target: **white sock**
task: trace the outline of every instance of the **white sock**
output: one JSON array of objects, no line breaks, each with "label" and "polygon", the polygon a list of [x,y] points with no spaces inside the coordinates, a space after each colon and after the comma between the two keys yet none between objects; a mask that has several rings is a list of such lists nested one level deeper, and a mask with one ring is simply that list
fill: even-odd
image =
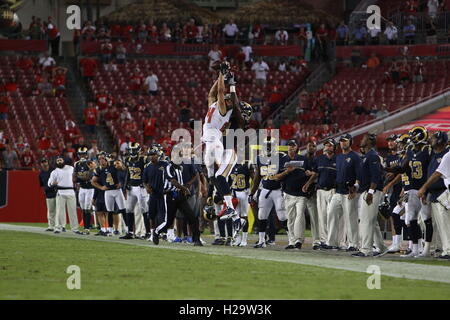
[{"label": "white sock", "polygon": [[412,250],[413,254],[417,255],[419,252],[419,245],[417,244],[412,244]]},{"label": "white sock", "polygon": [[174,237],[174,229],[168,229],[167,232],[167,237],[170,237],[168,238],[173,237]]},{"label": "white sock", "polygon": [[401,241],[401,237],[400,235],[396,235],[395,237],[394,235],[394,243],[396,246],[400,246]]},{"label": "white sock", "polygon": [[265,232],[259,232],[259,243],[265,243]]},{"label": "white sock", "polygon": [[112,232],[113,230],[113,228],[112,227],[108,227],[108,232]]},{"label": "white sock", "polygon": [[411,251],[413,247],[413,243],[410,239],[409,244],[409,248]]},{"label": "white sock", "polygon": [[232,197],[231,195],[227,195],[225,196],[224,197],[225,202],[227,206],[227,207],[235,209],[234,208],[232,201]]},{"label": "white sock", "polygon": [[247,238],[248,232],[243,232],[242,235],[242,242],[247,242]]},{"label": "white sock", "polygon": [[102,227],[101,230],[102,232],[106,232],[106,228]]}]

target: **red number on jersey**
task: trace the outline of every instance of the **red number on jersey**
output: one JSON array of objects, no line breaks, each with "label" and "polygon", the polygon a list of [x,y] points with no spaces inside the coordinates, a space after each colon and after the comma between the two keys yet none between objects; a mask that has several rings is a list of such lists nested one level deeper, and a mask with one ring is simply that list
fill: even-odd
[{"label": "red number on jersey", "polygon": [[210,123],[211,121],[212,116],[215,110],[215,107],[210,107],[212,108],[209,108],[207,115],[207,123]]}]

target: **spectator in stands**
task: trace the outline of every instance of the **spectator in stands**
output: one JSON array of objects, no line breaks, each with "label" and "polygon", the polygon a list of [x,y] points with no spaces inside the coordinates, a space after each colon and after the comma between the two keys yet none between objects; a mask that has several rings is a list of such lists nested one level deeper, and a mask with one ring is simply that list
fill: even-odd
[{"label": "spectator in stands", "polygon": [[100,49],[101,55],[101,62],[104,64],[108,64],[112,57],[113,48],[112,44],[110,41],[110,39],[105,39],[105,40],[101,45]]},{"label": "spectator in stands", "polygon": [[178,21],[175,25],[173,32],[172,41],[175,42],[180,43],[182,42],[184,37],[183,36],[183,29]]},{"label": "spectator in stands", "polygon": [[155,117],[153,117],[151,112],[148,112],[147,116],[144,118],[143,123],[144,143],[149,145],[153,143],[156,135],[156,130],[158,126]]},{"label": "spectator in stands", "polygon": [[388,115],[389,114],[389,110],[388,112],[386,104],[382,104],[381,109],[377,112],[376,117],[377,118],[382,118]]},{"label": "spectator in stands", "polygon": [[15,94],[17,91],[18,87],[17,82],[14,77],[10,77],[9,79],[5,81],[5,84],[3,89],[11,96],[15,95]]},{"label": "spectator in stands", "polygon": [[195,43],[196,41],[198,30],[197,26],[195,24],[195,20],[191,18],[184,27],[183,30],[183,38],[186,40],[183,42],[188,43]]},{"label": "spectator in stands", "polygon": [[46,151],[50,148],[51,144],[50,138],[44,132],[39,138],[37,142],[38,150],[42,151],[40,152],[44,152]]},{"label": "spectator in stands", "polygon": [[381,29],[374,26],[370,28],[368,32],[369,34],[369,41],[370,45],[379,45],[380,41],[380,39]]},{"label": "spectator in stands", "polygon": [[47,37],[51,48],[52,56],[58,57],[59,55],[60,37],[60,33],[58,29],[54,23],[52,22],[52,18],[48,16],[48,20],[46,24]]},{"label": "spectator in stands", "polygon": [[178,102],[177,104],[179,109],[179,121],[184,123],[189,122],[189,121],[191,117],[191,104],[187,96],[185,94]]},{"label": "spectator in stands", "polygon": [[400,79],[400,72],[399,74],[400,69],[397,61],[395,60],[393,60],[391,65],[389,69],[390,80],[395,84],[398,84]]},{"label": "spectator in stands", "polygon": [[167,23],[163,23],[161,28],[160,31],[160,40],[163,42],[168,42],[172,40],[171,30],[167,25]]},{"label": "spectator in stands", "polygon": [[91,21],[86,21],[83,28],[82,27],[81,33],[83,40],[90,40],[95,39],[96,27],[92,25]]},{"label": "spectator in stands", "polygon": [[131,114],[128,109],[126,106],[125,109],[124,107],[120,114],[120,119],[122,125],[125,121],[129,120],[132,120],[132,118]]},{"label": "spectator in stands", "polygon": [[287,64],[286,59],[282,58],[284,59],[281,59],[278,63],[277,67],[278,71],[282,72],[286,72],[287,70]]},{"label": "spectator in stands", "polygon": [[251,69],[255,72],[255,81],[258,86],[265,87],[266,84],[267,74],[269,70],[269,66],[267,64],[263,59],[263,57],[259,57],[257,62],[253,64]]},{"label": "spectator in stands", "polygon": [[376,117],[379,111],[379,110],[376,104],[373,104],[372,108],[370,109],[369,114],[371,116]]},{"label": "spectator in stands", "polygon": [[94,102],[90,101],[91,102],[88,102],[87,108],[85,108],[83,112],[84,118],[84,122],[87,127],[87,129],[91,136],[94,136],[96,133],[96,128],[98,120],[98,111],[96,107],[95,106]]},{"label": "spectator in stands", "polygon": [[207,43],[205,44],[212,43],[212,31],[208,24],[205,24],[203,27],[201,34],[202,35],[201,39],[198,39],[203,43]]},{"label": "spectator in stands", "polygon": [[275,44],[278,45],[287,45],[289,37],[288,33],[287,31],[283,29],[280,29],[276,31],[275,36]]},{"label": "spectator in stands", "polygon": [[18,153],[19,157],[23,152],[25,150],[25,146],[26,144],[23,136],[19,136],[14,144],[14,150]]},{"label": "spectator in stands", "polygon": [[49,76],[44,75],[43,77],[43,81],[38,84],[38,88],[41,94],[41,96],[49,97],[54,96],[53,87],[51,83],[49,82],[48,77]]},{"label": "spectator in stands", "polygon": [[34,68],[34,63],[32,59],[30,57],[26,56],[18,56],[16,66],[24,71],[29,71]]},{"label": "spectator in stands", "polygon": [[405,88],[408,84],[410,80],[411,73],[411,69],[406,58],[405,57],[403,61],[400,65],[399,69],[400,81],[400,85],[396,88]]},{"label": "spectator in stands", "polygon": [[428,18],[425,26],[426,32],[426,40],[427,44],[437,44],[437,32],[434,20],[430,18]]},{"label": "spectator in stands", "polygon": [[424,67],[422,62],[421,62],[419,57],[416,57],[416,58],[413,65],[413,82],[418,83],[420,83],[424,81],[423,72],[424,74]]},{"label": "spectator in stands", "polygon": [[124,122],[123,127],[124,131],[132,133],[134,136],[138,128],[137,127],[136,123],[131,119],[126,119],[125,124]]},{"label": "spectator in stands", "polygon": [[44,71],[51,71],[56,64],[55,60],[50,56],[48,52],[45,52],[43,58],[42,56],[39,60],[39,65],[42,69]]},{"label": "spectator in stands", "polygon": [[33,169],[35,165],[35,158],[30,148],[29,144],[25,144],[25,146],[24,150],[20,155],[19,157],[20,161],[20,167],[23,169]]},{"label": "spectator in stands", "polygon": [[239,33],[239,30],[237,26],[232,19],[224,26],[223,30],[225,38],[225,43],[229,44],[233,44],[236,40]]},{"label": "spectator in stands", "polygon": [[317,48],[319,57],[323,59],[323,60],[327,60],[328,56],[328,36],[329,36],[327,27],[322,23],[316,31],[316,37],[318,45]]},{"label": "spectator in stands", "polygon": [[94,159],[96,158],[98,153],[99,153],[98,145],[97,144],[97,140],[92,140],[91,143],[91,147],[88,151],[88,158],[90,159]]},{"label": "spectator in stands", "polygon": [[136,29],[138,42],[139,40],[141,43],[145,43],[147,39],[148,35],[148,32],[147,27],[145,24],[143,20],[140,20],[137,28]]},{"label": "spectator in stands", "polygon": [[439,0],[428,0],[427,6],[428,8],[428,14],[431,19],[435,19],[437,16],[438,11],[440,4],[439,5]]},{"label": "spectator in stands", "polygon": [[3,129],[0,128],[0,155],[5,149],[6,151],[6,144],[10,143],[6,136]]},{"label": "spectator in stands", "polygon": [[349,29],[348,27],[343,20],[342,20],[336,30],[337,35],[336,44],[340,46],[346,45],[348,44],[349,36]]},{"label": "spectator in stands", "polygon": [[154,24],[149,31],[148,39],[150,43],[155,44],[159,43],[159,34],[156,26]]},{"label": "spectator in stands", "polygon": [[367,34],[367,30],[365,26],[363,25],[358,26],[353,32],[353,34],[356,45],[365,45],[366,38]]},{"label": "spectator in stands", "polygon": [[276,86],[273,86],[272,91],[269,97],[268,104],[271,113],[275,112],[275,110],[277,110],[280,105],[282,101],[282,96],[280,91],[279,90],[278,86],[274,85]]},{"label": "spectator in stands", "polygon": [[126,132],[123,139],[120,143],[119,151],[122,156],[123,156],[126,154],[128,146],[131,141],[132,143],[134,139],[131,136],[129,132]]},{"label": "spectator in stands", "polygon": [[9,107],[11,103],[9,96],[8,97],[7,92],[3,91],[0,91],[0,120],[6,120],[8,119]]},{"label": "spectator in stands", "polygon": [[130,90],[131,90],[133,94],[138,95],[140,94],[143,87],[144,82],[144,78],[142,74],[140,73],[139,69],[135,69],[135,71],[132,71],[130,79]]},{"label": "spectator in stands", "polygon": [[380,65],[380,61],[378,57],[377,57],[375,52],[372,52],[370,57],[367,62],[367,68],[372,69],[378,67]]},{"label": "spectator in stands", "polygon": [[230,62],[233,65],[237,66],[240,71],[245,70],[245,63],[244,65],[245,58],[245,54],[242,49],[242,46],[239,50],[239,52],[235,54],[233,58]]},{"label": "spectator in stands", "polygon": [[9,143],[5,145],[5,150],[1,152],[3,157],[4,167],[2,167],[6,170],[12,170],[16,169],[20,167],[19,160],[18,156],[16,151],[14,151]]},{"label": "spectator in stands", "polygon": [[258,88],[251,97],[250,99],[250,103],[253,108],[253,113],[254,119],[258,124],[258,128],[262,121],[262,109],[264,105],[264,99],[262,95],[261,89]]},{"label": "spectator in stands", "polygon": [[66,76],[68,69],[66,68],[61,67],[57,66],[53,71],[53,86],[55,90],[55,94],[57,97],[64,96],[66,88]]},{"label": "spectator in stands", "polygon": [[44,37],[44,31],[42,23],[41,18],[37,18],[34,16],[32,16],[32,20],[29,27],[29,35],[31,40],[42,40]]},{"label": "spectator in stands", "polygon": [[405,4],[405,11],[409,19],[413,19],[417,18],[415,16],[418,11],[419,5],[418,0],[407,0]]},{"label": "spectator in stands", "polygon": [[385,35],[387,40],[390,45],[395,45],[397,44],[398,34],[398,30],[395,25],[391,22],[388,22],[387,26],[385,30],[384,35]]},{"label": "spectator in stands", "polygon": [[75,122],[71,120],[66,120],[66,122],[64,132],[65,142],[69,141],[72,143],[73,143],[79,138],[81,134],[79,130],[76,126]]},{"label": "spectator in stands", "polygon": [[288,141],[292,139],[294,137],[296,130],[293,125],[289,119],[284,119],[284,121],[280,128],[280,133],[281,145],[287,145]]},{"label": "spectator in stands", "polygon": [[119,43],[116,48],[115,52],[116,56],[116,60],[118,64],[125,64],[126,62],[126,53],[127,51],[125,47],[121,41],[119,39]]},{"label": "spectator in stands", "polygon": [[242,50],[245,56],[244,62],[246,69],[249,68],[250,70],[253,59],[253,50],[250,44],[247,44],[242,47]]},{"label": "spectator in stands", "polygon": [[117,64],[115,59],[111,59],[108,63],[103,65],[104,70],[108,72],[117,72],[118,70]]},{"label": "spectator in stands", "polygon": [[209,70],[213,72],[217,72],[216,71],[212,69],[213,64],[217,62],[218,61],[222,60],[222,53],[219,49],[219,45],[215,44],[208,54],[209,64]]},{"label": "spectator in stands", "polygon": [[117,107],[114,106],[110,108],[104,113],[104,118],[107,125],[110,126],[112,122],[118,120],[120,116],[120,114]]},{"label": "spectator in stands", "polygon": [[414,24],[413,25],[412,20],[408,20],[407,25],[404,26],[403,31],[405,39],[405,44],[409,45],[415,43],[416,33],[416,28]]},{"label": "spectator in stands", "polygon": [[145,80],[144,84],[146,87],[148,91],[149,95],[156,96],[158,93],[158,78],[154,72],[150,70],[149,73],[149,74]]},{"label": "spectator in stands", "polygon": [[75,148],[73,146],[72,140],[71,142],[70,140],[66,142],[66,145],[62,152],[66,157],[66,158],[71,160],[69,161],[73,163],[74,159],[75,161],[76,152]]},{"label": "spectator in stands", "polygon": [[358,101],[357,99],[357,103],[353,110],[353,112],[357,114],[358,115],[369,114],[369,112],[367,110],[363,105],[363,102],[360,98]]},{"label": "spectator in stands", "polygon": [[94,78],[96,74],[98,67],[97,60],[93,58],[87,57],[80,60],[80,65],[82,68],[82,75],[84,79],[86,84],[89,84]]}]

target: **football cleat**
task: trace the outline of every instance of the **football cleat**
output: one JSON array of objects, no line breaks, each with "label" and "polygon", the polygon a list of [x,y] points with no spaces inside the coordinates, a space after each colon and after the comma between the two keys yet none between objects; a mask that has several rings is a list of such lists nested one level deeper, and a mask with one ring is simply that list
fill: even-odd
[{"label": "football cleat", "polygon": [[397,245],[391,245],[388,249],[388,253],[396,253],[400,252],[400,247]]},{"label": "football cleat", "polygon": [[225,243],[225,239],[221,238],[217,238],[217,240],[216,238],[212,244],[213,245],[224,245]]},{"label": "football cleat", "polygon": [[317,244],[314,244],[312,247],[313,250],[320,250],[321,249],[321,245]]},{"label": "football cleat", "polygon": [[113,235],[119,235],[120,234],[118,230],[114,230],[113,233]]},{"label": "football cleat", "polygon": [[418,253],[417,252],[413,252],[412,249],[408,254],[400,255],[401,258],[412,258],[418,256]]},{"label": "football cleat", "polygon": [[229,237],[226,239],[225,246],[231,246],[232,240],[232,239],[233,238]]},{"label": "football cleat", "polygon": [[48,228],[44,231],[48,232],[52,232],[55,230],[52,228]]},{"label": "football cleat", "polygon": [[119,237],[119,239],[134,239],[134,237],[132,233],[128,233],[123,236]]},{"label": "football cleat", "polygon": [[66,232],[66,228],[64,226],[61,231],[64,232]]},{"label": "football cleat", "polygon": [[347,248],[346,251],[347,252],[354,252],[358,251],[358,249],[354,247],[351,246]]},{"label": "football cleat", "polygon": [[198,240],[194,242],[194,246],[203,246],[203,243],[199,240]]},{"label": "football cleat", "polygon": [[61,232],[57,230],[54,231],[55,234],[59,234]]},{"label": "football cleat", "polygon": [[339,247],[337,246],[330,246],[325,244],[323,247],[323,249],[328,250],[338,251],[339,249]]},{"label": "football cleat", "polygon": [[295,249],[295,246],[293,245],[289,245],[285,247],[285,250]]},{"label": "football cleat", "polygon": [[246,247],[247,245],[247,241],[241,241],[238,246],[241,247]]},{"label": "football cleat", "polygon": [[239,245],[241,242],[241,237],[238,233],[237,235],[233,241],[232,244],[232,246],[239,246]]},{"label": "football cleat", "polygon": [[218,215],[218,216],[220,219],[221,220],[226,220],[236,216],[237,214],[234,208],[227,207],[221,211]]},{"label": "football cleat", "polygon": [[266,248],[266,244],[264,241],[263,243],[259,243],[254,246],[254,248]]},{"label": "football cleat", "polygon": [[361,258],[365,257],[369,257],[368,255],[364,254],[365,253],[358,251],[360,252],[354,253],[350,256],[355,257],[363,257]]},{"label": "football cleat", "polygon": [[265,243],[268,245],[274,246],[276,244],[274,240],[269,240]]},{"label": "football cleat", "polygon": [[450,260],[450,255],[442,255],[438,257],[438,259],[449,260]]},{"label": "football cleat", "polygon": [[73,234],[84,235],[83,232],[77,230],[73,232],[75,233]]},{"label": "football cleat", "polygon": [[187,236],[189,237],[185,237],[183,240],[183,242],[189,243],[193,243],[193,240],[191,236]]},{"label": "football cleat", "polygon": [[158,245],[159,243],[159,234],[155,232],[154,232],[152,236],[152,240],[155,245]]},{"label": "football cleat", "polygon": [[294,246],[296,248],[294,249],[301,250],[302,246],[302,243],[300,242],[296,242]]}]

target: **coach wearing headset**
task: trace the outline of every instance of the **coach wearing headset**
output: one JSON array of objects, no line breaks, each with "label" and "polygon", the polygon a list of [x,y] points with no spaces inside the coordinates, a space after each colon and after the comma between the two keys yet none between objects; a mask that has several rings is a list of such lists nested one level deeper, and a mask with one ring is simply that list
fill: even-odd
[{"label": "coach wearing headset", "polygon": [[360,147],[363,154],[360,178],[359,192],[361,192],[361,204],[359,214],[360,221],[359,228],[361,239],[361,246],[359,252],[352,254],[355,257],[369,257],[374,255],[373,248],[374,244],[383,254],[387,249],[384,243],[383,239],[377,219],[378,211],[378,207],[382,198],[383,180],[381,160],[379,154],[375,151],[376,141],[376,136],[373,134],[366,134],[361,141]]}]

